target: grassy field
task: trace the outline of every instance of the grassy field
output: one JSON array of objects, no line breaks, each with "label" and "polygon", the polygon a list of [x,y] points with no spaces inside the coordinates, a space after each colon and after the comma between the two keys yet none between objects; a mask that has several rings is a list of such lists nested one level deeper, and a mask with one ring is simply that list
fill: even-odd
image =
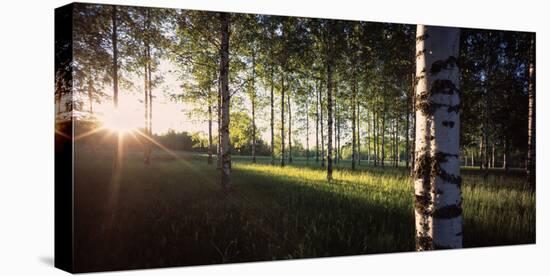
[{"label": "grassy field", "polygon": [[[83,271],[237,262],[409,251],[414,249],[413,187],[405,169],[388,167],[383,169],[364,165],[354,172],[344,168],[350,165],[344,162],[335,171],[333,185],[325,182],[325,173],[313,159],[308,166],[303,159],[283,168],[269,165],[269,159],[259,158],[259,164],[251,164],[246,157],[233,156],[232,175],[233,193],[227,196],[222,193],[218,183],[218,172],[214,165],[207,165],[205,156],[179,153],[175,156],[155,151],[152,167],[144,168],[141,153],[131,153],[125,156],[119,177],[111,177],[112,162],[109,153],[89,153],[77,151],[75,169],[75,201],[76,265]],[[524,176],[516,171],[506,175],[499,171],[493,171],[486,182],[473,169],[464,169],[463,173],[464,245],[470,247],[535,243],[535,196],[525,188]]]}]

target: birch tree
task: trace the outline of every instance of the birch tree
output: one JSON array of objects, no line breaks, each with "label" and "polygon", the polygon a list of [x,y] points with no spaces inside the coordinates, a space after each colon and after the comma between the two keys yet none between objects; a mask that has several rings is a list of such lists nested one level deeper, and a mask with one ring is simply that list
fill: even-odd
[{"label": "birch tree", "polygon": [[417,25],[416,57],[416,117],[415,168],[414,191],[415,195],[416,247],[418,251],[462,247],[462,209],[459,149],[459,106],[460,96],[458,88],[459,72],[457,65],[457,60],[459,45],[459,29],[454,28]]},{"label": "birch tree", "polygon": [[535,145],[536,141],[535,137],[536,129],[536,123],[535,119],[536,113],[535,88],[535,69],[534,65],[535,59],[535,39],[534,35],[532,35],[530,43],[528,75],[528,142],[527,165],[526,163],[527,171],[527,176],[530,186],[534,191],[535,187],[536,177],[535,171],[536,167],[535,163],[536,159],[536,154]]},{"label": "birch tree", "polygon": [[221,185],[225,192],[229,192],[231,189],[231,183],[230,179],[231,169],[230,140],[229,142],[230,106],[229,79],[229,34],[230,14],[223,12],[219,14],[220,30],[221,37],[220,40],[221,44],[220,51],[220,68],[219,68],[221,100],[221,143],[220,147],[221,153]]}]

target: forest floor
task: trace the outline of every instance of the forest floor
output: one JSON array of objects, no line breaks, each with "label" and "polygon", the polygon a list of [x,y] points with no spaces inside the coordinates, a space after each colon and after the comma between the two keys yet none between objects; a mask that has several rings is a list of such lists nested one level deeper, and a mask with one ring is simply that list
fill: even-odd
[{"label": "forest floor", "polygon": [[[219,184],[219,174],[215,164],[207,165],[206,156],[194,154],[154,152],[151,166],[147,168],[143,165],[141,152],[130,153],[125,156],[119,173],[112,177],[112,161],[110,153],[77,151],[75,166],[75,219],[76,267],[79,272],[90,271],[256,261],[410,251],[415,249],[413,198],[413,186],[405,168],[367,166],[363,160],[357,171],[350,171],[349,161],[336,166],[332,184],[326,183],[326,173],[313,159],[307,164],[301,158],[284,167],[269,165],[270,158],[260,157],[257,164],[252,164],[249,157],[233,156],[232,177],[233,191],[228,195],[223,194]],[[473,247],[535,243],[535,195],[526,188],[525,176],[518,172],[505,173],[494,169],[485,181],[477,169],[462,169],[463,189],[464,247]]]}]

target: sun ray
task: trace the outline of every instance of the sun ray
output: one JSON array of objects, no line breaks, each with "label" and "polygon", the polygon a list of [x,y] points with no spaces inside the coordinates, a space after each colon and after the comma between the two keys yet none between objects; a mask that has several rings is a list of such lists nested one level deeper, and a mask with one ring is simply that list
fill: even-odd
[{"label": "sun ray", "polygon": [[79,135],[74,138],[74,141],[76,141],[89,136],[106,129],[105,127],[99,127],[94,129],[83,133]]}]

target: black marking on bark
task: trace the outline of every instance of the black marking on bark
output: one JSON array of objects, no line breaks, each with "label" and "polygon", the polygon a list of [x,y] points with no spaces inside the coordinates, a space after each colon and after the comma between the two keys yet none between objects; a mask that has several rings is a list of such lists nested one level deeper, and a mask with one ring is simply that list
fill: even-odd
[{"label": "black marking on bark", "polygon": [[461,206],[456,204],[452,204],[441,208],[435,209],[432,215],[434,218],[441,219],[449,219],[458,217],[463,214],[462,213],[462,208]]},{"label": "black marking on bark", "polygon": [[426,77],[423,75],[419,75],[421,76],[415,76],[415,86],[418,84],[419,80],[423,79]]},{"label": "black marking on bark", "polygon": [[446,159],[449,157],[459,158],[459,155],[457,154],[453,154],[445,152],[439,151],[435,153],[435,159],[439,160],[439,162],[445,162],[449,161]]},{"label": "black marking on bark", "polygon": [[454,127],[455,123],[454,121],[444,121],[442,122],[443,126],[447,127],[452,128]]},{"label": "black marking on bark", "polygon": [[419,50],[416,54],[416,58],[417,58],[425,53],[425,49],[421,49],[423,50]]},{"label": "black marking on bark", "polygon": [[420,36],[417,36],[416,39],[417,43],[419,41],[425,40],[430,37],[429,36],[427,33],[424,34]]},{"label": "black marking on bark", "polygon": [[419,250],[429,250],[433,249],[433,240],[430,236],[424,235],[420,234],[422,233],[417,233],[416,249]]},{"label": "black marking on bark", "polygon": [[453,154],[442,152],[436,152],[436,153],[432,161],[432,176],[437,176],[444,180],[445,181],[459,186],[460,187],[462,182],[462,178],[459,176],[452,174],[448,173],[446,170],[442,169],[441,165],[439,164],[448,162],[448,157],[453,157],[458,158],[458,154]]},{"label": "black marking on bark", "polygon": [[[422,91],[416,95],[415,106],[416,109],[421,111],[424,115],[429,116],[433,115],[437,109],[446,107],[449,113],[453,112],[458,113],[460,108],[460,104],[454,105],[445,104],[441,103],[437,103],[431,100],[430,101],[430,96],[436,93],[440,93],[440,92],[445,94],[457,92],[459,94],[458,90],[454,90],[454,83],[450,89],[448,86],[451,84],[444,82],[439,82],[436,87],[437,89],[432,88],[430,92]],[[454,92],[449,92],[451,88]]]},{"label": "black marking on bark", "polygon": [[417,165],[415,172],[415,178],[417,179],[421,179],[423,180],[423,184],[424,190],[428,190],[430,186],[429,179],[432,161],[431,157],[427,154],[423,153],[425,154],[417,154],[417,157],[418,156],[416,161]]},{"label": "black marking on bark", "polygon": [[448,107],[447,112],[451,113],[452,112],[458,113],[460,108],[460,105],[458,104],[456,105],[443,105],[441,106],[446,106]]},{"label": "black marking on bark", "polygon": [[446,79],[437,79],[431,84],[430,93],[430,95],[441,94],[448,95],[452,95],[455,93],[460,93],[458,89],[454,83],[450,80]]},{"label": "black marking on bark", "polygon": [[458,66],[458,61],[456,57],[452,56],[451,56],[444,60],[438,60],[436,61],[431,64],[430,73],[432,75],[438,74],[441,70],[451,70]]},{"label": "black marking on bark", "polygon": [[431,211],[429,210],[429,206],[433,203],[430,194],[426,192],[425,192],[420,195],[415,195],[414,205],[415,209],[419,214],[426,215],[430,215]]}]

